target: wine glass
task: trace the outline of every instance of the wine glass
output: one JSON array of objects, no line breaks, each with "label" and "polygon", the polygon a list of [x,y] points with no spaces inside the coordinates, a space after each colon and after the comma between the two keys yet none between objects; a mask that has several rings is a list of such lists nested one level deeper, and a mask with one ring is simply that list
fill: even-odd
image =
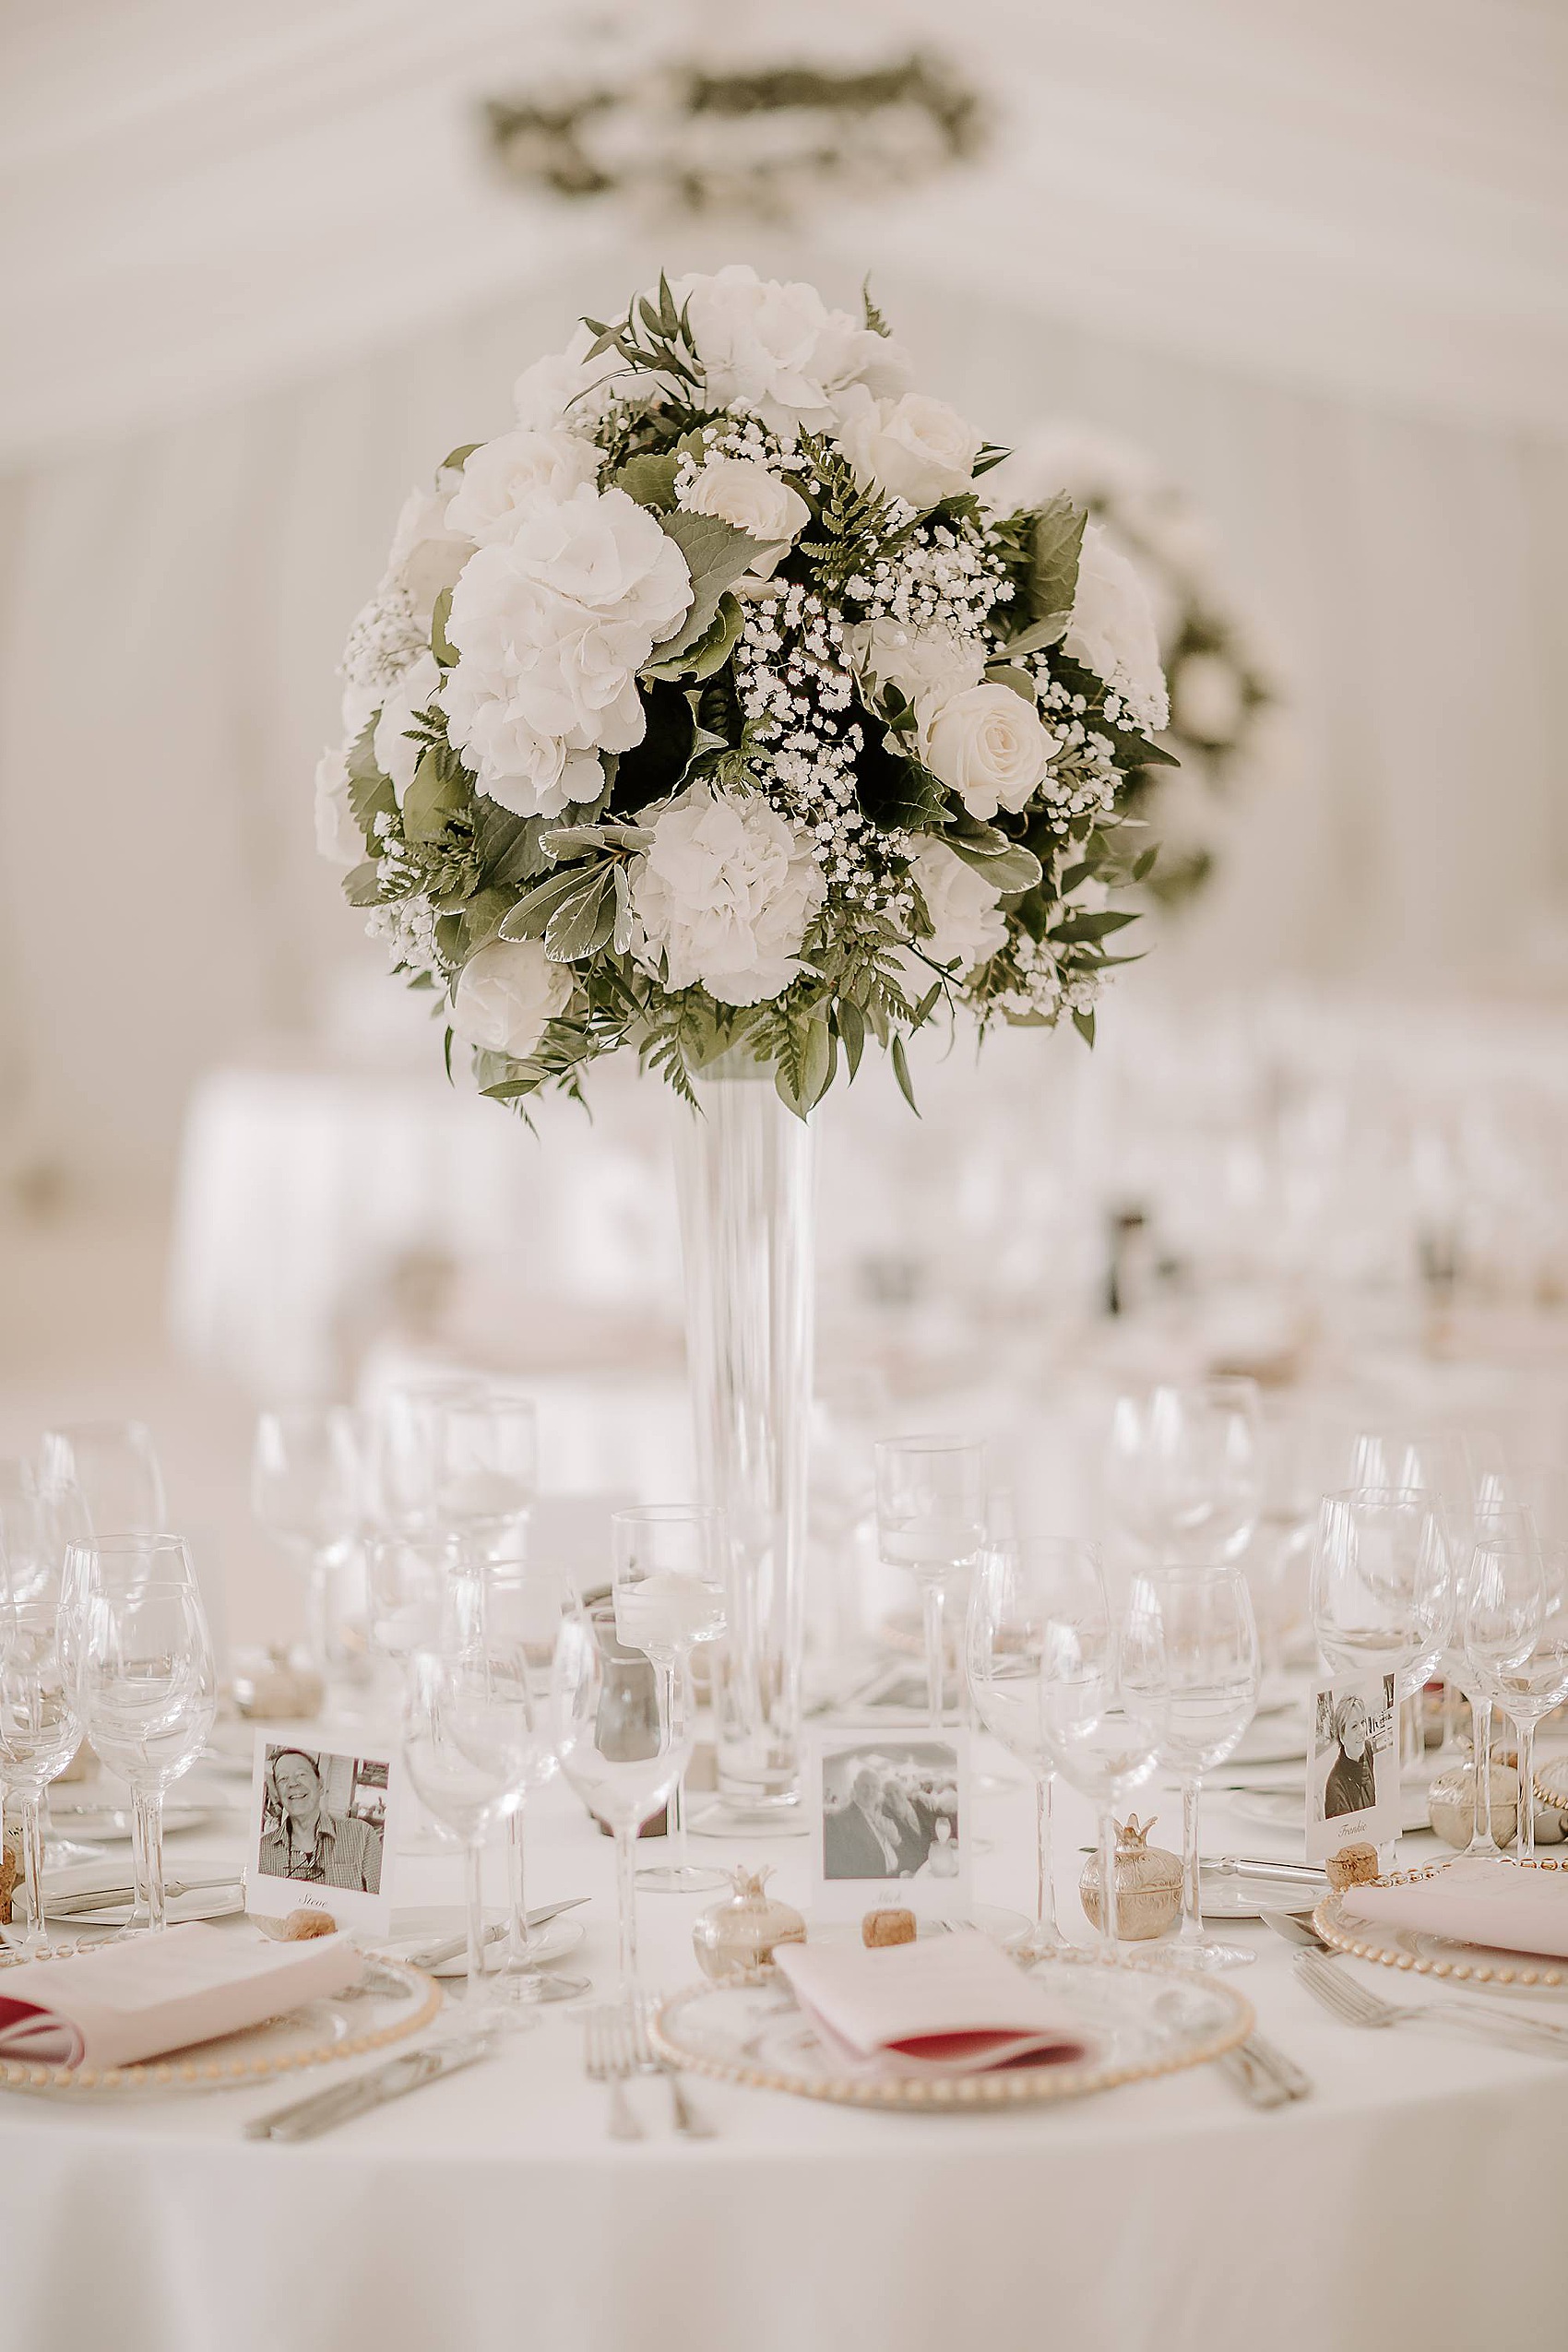
[{"label": "wine glass", "polygon": [[1392,1671],[1399,1700],[1421,1690],[1448,1644],[1454,1611],[1454,1577],[1443,1515],[1433,1493],[1420,1489],[1369,1486],[1327,1495],[1321,1503],[1310,1587],[1313,1621],[1322,1658],[1336,1676]]},{"label": "wine glass", "polygon": [[1189,1383],[1158,1384],[1144,1394],[1123,1394],[1114,1406],[1107,1466],[1108,1502],[1124,1531],[1158,1560],[1197,1564],[1235,1561],[1244,1551],[1257,1524],[1263,1500],[1259,1391],[1251,1379],[1219,1375]]},{"label": "wine glass", "polygon": [[945,1668],[944,1615],[946,1594],[965,1586],[984,1544],[986,1529],[986,1489],[984,1446],[952,1435],[893,1438],[875,1444],[878,1543],[883,1562],[910,1570],[921,1590],[930,1728],[939,1733],[943,1724]]},{"label": "wine glass", "polygon": [[44,1787],[69,1763],[80,1738],[75,1694],[61,1657],[58,1609],[52,1600],[0,1601],[0,1788],[19,1817],[24,1880],[29,1909],[29,1928],[20,1946],[29,1957],[46,1956],[52,1949],[44,1923],[42,1886],[43,1848],[42,1802]]},{"label": "wine glass", "polygon": [[1063,1946],[1055,1905],[1052,1845],[1053,1761],[1046,1733],[1045,1666],[1048,1600],[1075,1562],[1088,1574],[1095,1568],[1092,1549],[1074,1538],[1042,1539],[1027,1544],[992,1538],[981,1557],[971,1590],[966,1632],[966,1657],[968,1683],[976,1711],[988,1730],[1034,1775],[1037,1800],[1037,1919],[1028,1949],[1030,1956],[1039,1957]]},{"label": "wine glass", "polygon": [[1517,1733],[1519,1792],[1516,1859],[1534,1859],[1534,1739],[1538,1723],[1568,1697],[1568,1546],[1522,1538],[1520,1529],[1482,1533],[1476,1546],[1467,1577],[1460,1639],[1475,1683],[1487,1699],[1506,1708]]},{"label": "wine glass", "polygon": [[461,1612],[448,1617],[435,1645],[417,1651],[410,1661],[402,1743],[410,1783],[431,1813],[463,1843],[466,1858],[467,2000],[474,2004],[490,1999],[484,1968],[482,1853],[488,1832],[521,1801],[535,1740],[535,1703],[523,1648],[514,1631],[487,1616]]},{"label": "wine glass", "polygon": [[1472,1588],[1493,1550],[1510,1547],[1524,1558],[1539,1559],[1538,1540],[1529,1512],[1491,1501],[1498,1489],[1489,1488],[1465,1526],[1455,1578],[1455,1594],[1448,1645],[1442,1668],[1446,1678],[1456,1683],[1470,1705],[1474,1797],[1472,1835],[1464,1858],[1498,1858],[1502,1852],[1492,1830],[1491,1753],[1494,1699],[1478,1670],[1465,1638]]},{"label": "wine glass", "polygon": [[503,1540],[526,1522],[538,1489],[538,1412],[532,1398],[503,1384],[489,1382],[437,1395],[431,1410],[429,1432],[433,1452],[434,1515],[440,1526],[495,1531]]},{"label": "wine glass", "polygon": [[362,1519],[363,1488],[360,1445],[352,1415],[343,1408],[262,1412],[258,1420],[252,1459],[251,1497],[255,1518],[304,1566],[307,1578],[307,1645],[311,1664],[326,1683],[330,1665],[330,1580],[333,1570],[343,1562],[358,1536]]},{"label": "wine glass", "polygon": [[469,1560],[464,1545],[456,1534],[420,1536],[396,1533],[369,1537],[365,1548],[369,1639],[374,1649],[392,1663],[397,1678],[397,1695],[399,1707],[405,1692],[404,1673],[410,1659],[422,1648],[428,1648],[438,1633],[451,1578]]},{"label": "wine glass", "polygon": [[42,1489],[47,1497],[70,1498],[77,1507],[80,1522],[70,1529],[73,1534],[101,1535],[159,1530],[167,1524],[168,1512],[161,1471],[149,1432],[141,1422],[126,1420],[66,1424],[45,1434],[42,1448]]},{"label": "wine glass", "polygon": [[1140,1573],[1131,1586],[1123,1647],[1123,1682],[1161,1709],[1164,1724],[1159,1760],[1180,1782],[1182,1799],[1183,1907],[1180,1936],[1168,1955],[1183,1966],[1214,1969],[1247,1965],[1256,1957],[1251,1950],[1206,1937],[1201,1905],[1199,1807],[1202,1775],[1229,1758],[1255,1715],[1260,1674],[1258,1639],[1247,1582],[1238,1568],[1177,1566]]},{"label": "wine glass", "polygon": [[205,1614],[178,1538],[146,1538],[148,1567],[178,1554],[184,1573],[174,1577],[128,1581],[90,1574],[86,1586],[83,1616],[77,1636],[77,1689],[82,1728],[103,1764],[127,1782],[131,1790],[151,1932],[165,1927],[162,1812],[165,1791],[196,1760],[210,1735],[216,1706],[216,1670]]},{"label": "wine glass", "polygon": [[469,1375],[441,1374],[400,1384],[386,1391],[371,1420],[370,1483],[374,1517],[384,1529],[414,1535],[433,1533],[438,1526],[437,1495],[440,1479],[441,1415],[449,1402],[475,1395],[480,1384]]},{"label": "wine glass", "polygon": [[636,1926],[636,1841],[641,1826],[666,1804],[689,1759],[690,1737],[685,1712],[671,1713],[662,1678],[644,1652],[623,1645],[616,1637],[614,1603],[574,1603],[557,1645],[552,1688],[555,1746],[564,1776],[596,1816],[610,1827],[615,1839],[619,1924],[618,1971],[621,2000],[629,2006],[640,2002]]},{"label": "wine glass", "polygon": [[[726,1629],[724,1515],[717,1509],[683,1505],[643,1505],[611,1514],[614,1616],[617,1639],[624,1648],[643,1651],[661,1679],[661,1705],[677,1722],[683,1692],[689,1688],[693,1647],[716,1640]],[[671,1793],[667,1819],[667,1862],[638,1871],[637,1884],[655,1892],[694,1893],[729,1883],[729,1873],[690,1863],[687,1851],[683,1774]]]}]

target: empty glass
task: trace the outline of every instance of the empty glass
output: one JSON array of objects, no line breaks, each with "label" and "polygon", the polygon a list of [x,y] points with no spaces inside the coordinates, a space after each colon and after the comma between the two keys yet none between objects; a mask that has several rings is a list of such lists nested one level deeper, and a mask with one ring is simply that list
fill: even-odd
[{"label": "empty glass", "polygon": [[953,1436],[919,1436],[881,1441],[875,1446],[878,1538],[882,1560],[912,1573],[921,1591],[930,1727],[939,1731],[943,1723],[946,1657],[944,1618],[946,1597],[964,1588],[984,1545],[986,1531],[986,1483],[984,1446]]},{"label": "empty glass", "polygon": [[72,1536],[98,1536],[162,1529],[168,1515],[162,1475],[149,1431],[137,1420],[65,1424],[43,1436],[42,1455],[42,1486],[48,1498],[74,1503],[80,1517],[65,1530]]},{"label": "empty glass", "polygon": [[[612,1513],[613,1604],[617,1639],[624,1648],[643,1651],[661,1678],[662,1705],[677,1724],[684,1693],[689,1689],[693,1647],[716,1640],[726,1629],[724,1515],[717,1509],[683,1505],[645,1505]],[[667,1861],[637,1871],[637,1884],[656,1892],[695,1893],[729,1883],[729,1872],[691,1864],[687,1852],[683,1775],[671,1792],[667,1817]]]},{"label": "empty glass", "polygon": [[1350,1676],[1392,1671],[1401,1700],[1422,1688],[1447,1645],[1453,1619],[1454,1579],[1441,1508],[1432,1492],[1412,1488],[1363,1487],[1323,1498],[1310,1586],[1313,1622],[1322,1657],[1334,1674]]},{"label": "empty glass", "polygon": [[43,1956],[50,1949],[43,1914],[42,1799],[46,1785],[69,1763],[80,1737],[74,1692],[60,1654],[58,1609],[53,1601],[0,1602],[0,1790],[19,1822],[29,1926],[20,1944],[30,1957]]},{"label": "empty glass", "polygon": [[1189,1383],[1160,1384],[1143,1394],[1125,1394],[1115,1404],[1107,1462],[1107,1501],[1117,1523],[1158,1561],[1198,1564],[1232,1562],[1241,1556],[1256,1526],[1263,1502],[1259,1393],[1250,1378],[1215,1377]]},{"label": "empty glass", "polygon": [[1568,1697],[1568,1546],[1525,1540],[1517,1529],[1481,1535],[1476,1546],[1467,1577],[1460,1640],[1478,1691],[1507,1711],[1516,1727],[1520,1790],[1515,1857],[1529,1861],[1535,1853],[1534,1740],[1538,1723]]},{"label": "empty glass", "polygon": [[342,1408],[262,1412],[258,1420],[252,1461],[251,1497],[255,1517],[303,1567],[307,1581],[307,1645],[312,1666],[326,1680],[331,1663],[330,1596],[332,1572],[345,1561],[360,1532],[363,1513],[363,1481],[359,1441],[353,1416]]},{"label": "empty glass", "polygon": [[612,1831],[616,1852],[619,1930],[618,1972],[621,1997],[630,2004],[640,2000],[636,1927],[636,1844],[639,1828],[667,1803],[689,1759],[690,1737],[684,1707],[672,1715],[665,1696],[665,1681],[641,1649],[627,1648],[617,1640],[613,1603],[608,1600],[588,1605],[574,1602],[557,1645],[552,1692],[555,1744],[563,1772],[593,1813]]},{"label": "empty glass", "polygon": [[437,1398],[431,1412],[429,1432],[434,1453],[434,1513],[440,1527],[492,1531],[503,1540],[525,1524],[538,1488],[537,1408],[531,1398],[500,1383],[489,1382]]},{"label": "empty glass", "polygon": [[1507,1553],[1516,1557],[1521,1574],[1527,1574],[1531,1562],[1539,1567],[1539,1544],[1529,1512],[1490,1503],[1473,1513],[1460,1550],[1455,1577],[1455,1599],[1449,1644],[1443,1661],[1443,1673],[1461,1689],[1471,1709],[1471,1758],[1475,1767],[1473,1828],[1465,1856],[1495,1858],[1502,1853],[1492,1830],[1491,1771],[1494,1697],[1466,1640],[1474,1583]]},{"label": "empty glass", "polygon": [[1215,1969],[1247,1965],[1256,1957],[1251,1949],[1206,1938],[1202,1918],[1199,1807],[1202,1776],[1231,1755],[1256,1713],[1260,1668],[1256,1629],[1246,1578],[1238,1568],[1178,1566],[1145,1572],[1133,1580],[1123,1642],[1123,1684],[1157,1706],[1163,1719],[1159,1760],[1179,1782],[1182,1798],[1183,1911],[1180,1935],[1169,1956],[1186,1966]]}]

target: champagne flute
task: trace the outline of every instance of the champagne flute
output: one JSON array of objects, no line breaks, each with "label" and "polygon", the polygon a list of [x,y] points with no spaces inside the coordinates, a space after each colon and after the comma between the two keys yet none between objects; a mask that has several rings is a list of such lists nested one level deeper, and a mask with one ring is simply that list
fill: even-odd
[{"label": "champagne flute", "polygon": [[1140,1546],[1158,1560],[1195,1564],[1237,1561],[1247,1548],[1264,1503],[1259,1392],[1252,1379],[1218,1376],[1187,1383],[1159,1384],[1144,1394],[1123,1394],[1113,1408],[1107,1467],[1108,1501],[1119,1523]]},{"label": "champagne flute", "polygon": [[1467,1581],[1460,1639],[1475,1682],[1486,1698],[1505,1707],[1515,1725],[1518,1746],[1519,1800],[1515,1859],[1532,1861],[1535,1853],[1534,1741],[1538,1723],[1568,1697],[1568,1546],[1525,1539],[1518,1529],[1483,1534],[1476,1547]]},{"label": "champagne flute", "polygon": [[70,1496],[78,1507],[81,1521],[71,1532],[96,1536],[162,1529],[169,1516],[162,1474],[149,1432],[141,1422],[127,1420],[65,1424],[44,1434],[42,1452],[42,1490],[51,1498]]},{"label": "champagne flute", "polygon": [[43,1850],[42,1800],[46,1785],[69,1763],[80,1738],[74,1692],[61,1657],[58,1609],[52,1600],[0,1601],[0,1788],[19,1817],[24,1880],[30,1923],[20,1946],[28,1957],[45,1957],[52,1949],[44,1923],[42,1883]]},{"label": "champagne flute", "polygon": [[251,1499],[255,1519],[304,1566],[307,1579],[307,1644],[311,1665],[326,1683],[331,1665],[330,1598],[332,1572],[346,1560],[361,1529],[363,1504],[362,1474],[359,1443],[352,1414],[341,1408],[263,1412],[258,1419],[252,1461]]},{"label": "champagne flute", "polygon": [[1247,1965],[1257,1956],[1249,1949],[1206,1938],[1202,1918],[1199,1810],[1202,1776],[1231,1755],[1255,1715],[1260,1674],[1258,1641],[1249,1589],[1240,1568],[1176,1566],[1142,1573],[1132,1583],[1123,1647],[1124,1686],[1144,1694],[1163,1715],[1160,1762],[1178,1778],[1182,1797],[1183,1907],[1181,1931],[1168,1956],[1180,1965],[1210,1970]]},{"label": "champagne flute", "polygon": [[618,1907],[618,1987],[621,2002],[631,2008],[640,2004],[636,1916],[636,1843],[640,1827],[666,1804],[689,1758],[690,1737],[683,1707],[678,1716],[668,1706],[664,1682],[647,1656],[618,1642],[612,1601],[573,1604],[557,1647],[552,1691],[555,1744],[564,1775],[594,1813],[611,1828],[615,1841]]},{"label": "champagne flute", "polygon": [[943,1725],[946,1659],[944,1616],[946,1596],[964,1587],[982,1549],[986,1531],[986,1484],[984,1446],[955,1436],[936,1435],[884,1440],[875,1446],[878,1538],[882,1560],[911,1571],[921,1591],[930,1728],[939,1733]]},{"label": "champagne flute", "polygon": [[[193,1764],[210,1735],[216,1706],[216,1672],[206,1618],[186,1562],[187,1573],[172,1580],[112,1582],[95,1577],[88,1584],[77,1664],[78,1702],[82,1727],[102,1762],[129,1784],[146,1883],[148,1931],[160,1932],[166,1924],[162,1849],[162,1808],[166,1789]],[[184,1551],[175,1538],[148,1538],[154,1562],[161,1548]]]},{"label": "champagne flute", "polygon": [[[716,1640],[726,1629],[724,1515],[719,1509],[673,1504],[638,1506],[612,1513],[613,1604],[617,1640],[626,1649],[641,1649],[660,1677],[662,1707],[675,1721],[689,1684],[693,1647]],[[691,1893],[728,1884],[729,1874],[714,1868],[692,1865],[688,1859],[683,1773],[671,1793],[667,1817],[667,1862],[639,1870],[636,1883],[653,1892]]]}]

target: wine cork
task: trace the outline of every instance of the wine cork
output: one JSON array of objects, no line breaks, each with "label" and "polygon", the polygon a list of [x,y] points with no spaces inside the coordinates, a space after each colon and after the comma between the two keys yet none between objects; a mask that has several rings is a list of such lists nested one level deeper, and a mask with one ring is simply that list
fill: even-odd
[{"label": "wine cork", "polygon": [[337,1922],[328,1913],[309,1908],[297,1908],[287,1915],[282,1925],[282,1933],[285,1940],[310,1940],[333,1934],[337,1931]]},{"label": "wine cork", "polygon": [[1372,1883],[1380,1876],[1377,1848],[1367,1843],[1353,1843],[1327,1859],[1325,1870],[1330,1886],[1336,1891],[1355,1885]]},{"label": "wine cork", "polygon": [[900,1907],[880,1907],[866,1912],[861,1922],[862,1942],[867,1948],[882,1948],[906,1943],[916,1939],[916,1922],[912,1911]]}]

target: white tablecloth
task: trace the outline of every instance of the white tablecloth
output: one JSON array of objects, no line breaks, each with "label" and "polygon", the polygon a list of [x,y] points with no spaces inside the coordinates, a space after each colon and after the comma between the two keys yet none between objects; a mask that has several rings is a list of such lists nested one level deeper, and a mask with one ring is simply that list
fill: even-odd
[{"label": "white tablecloth", "polygon": [[[1423,2027],[1360,2034],[1326,2017],[1291,1980],[1287,1949],[1260,1928],[1234,1929],[1261,1956],[1238,1978],[1266,2030],[1313,2074],[1315,2097],[1275,2114],[1251,2111],[1213,2067],[1014,2117],[903,2119],[692,2081],[719,2136],[695,2144],[672,2138],[662,2083],[630,2086],[649,2136],[632,2145],[607,2139],[605,2094],[583,2082],[577,2025],[556,2008],[488,2062],[297,2149],[243,2141],[240,2123],[303,2084],[79,2110],[17,2095],[0,2103],[0,2253],[9,2341],[65,2352],[434,2352],[483,2346],[576,2352],[933,2352],[1150,2347],[1150,2352],[1387,2352],[1390,2345],[1439,2352],[1561,2341],[1561,2159],[1568,2069]],[[548,1791],[530,1820],[531,1901],[592,1887],[586,1942],[569,1966],[613,1967],[610,1852],[564,1791]],[[1023,1790],[983,1800],[980,1898],[1027,1905],[1032,1800]],[[691,1976],[690,1923],[705,1897],[642,1897],[646,1973],[669,1987]],[[1063,1913],[1082,1928],[1072,1889],[1087,1822],[1071,1800],[1058,1807]],[[405,1861],[405,1900],[457,1899],[457,1862]],[[774,1861],[786,1895],[804,1894],[805,1844],[798,1839],[749,1849]],[[1270,1850],[1213,1803],[1207,1849]],[[1369,1970],[1385,1993],[1425,1988]],[[203,1849],[196,1834],[171,1846],[182,1860]],[[1178,1819],[1174,1798],[1158,1797],[1162,1828]]]}]

